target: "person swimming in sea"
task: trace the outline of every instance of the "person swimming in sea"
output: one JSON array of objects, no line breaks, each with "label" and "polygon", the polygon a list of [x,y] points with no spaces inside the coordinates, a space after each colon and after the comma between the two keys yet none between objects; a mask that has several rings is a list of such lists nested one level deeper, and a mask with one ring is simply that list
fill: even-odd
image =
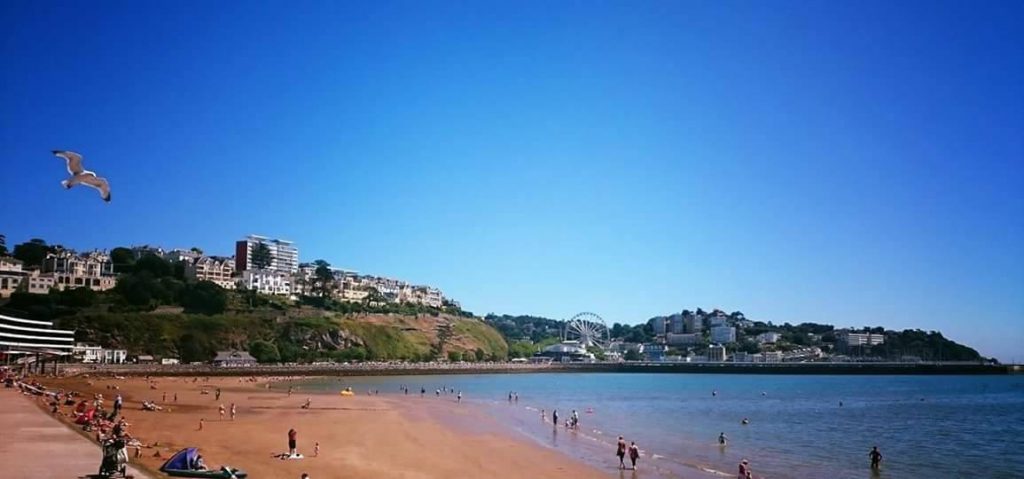
[{"label": "person swimming in sea", "polygon": [[741,422],[742,425],[748,425],[749,423],[749,419],[747,418],[743,418]]},{"label": "person swimming in sea", "polygon": [[723,431],[721,432],[718,438],[718,442],[720,446],[726,446],[727,444],[727,438]]}]

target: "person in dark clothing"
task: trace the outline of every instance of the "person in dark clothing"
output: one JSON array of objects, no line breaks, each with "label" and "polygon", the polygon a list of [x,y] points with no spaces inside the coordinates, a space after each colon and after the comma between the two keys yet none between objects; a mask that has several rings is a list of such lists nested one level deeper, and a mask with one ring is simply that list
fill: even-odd
[{"label": "person in dark clothing", "polygon": [[880,467],[880,463],[882,459],[882,456],[877,446],[874,446],[872,450],[868,453],[871,461],[871,469],[877,469]]},{"label": "person in dark clothing", "polygon": [[296,454],[297,446],[297,431],[293,428],[288,431],[288,442],[289,454],[293,456]]},{"label": "person in dark clothing", "polygon": [[617,446],[617,450],[616,455],[620,462],[620,469],[625,469],[624,459],[626,454],[627,447],[623,437],[619,435]]},{"label": "person in dark clothing", "polygon": [[629,457],[631,461],[632,469],[636,471],[636,462],[640,455],[638,447],[635,442],[631,442],[629,449]]}]

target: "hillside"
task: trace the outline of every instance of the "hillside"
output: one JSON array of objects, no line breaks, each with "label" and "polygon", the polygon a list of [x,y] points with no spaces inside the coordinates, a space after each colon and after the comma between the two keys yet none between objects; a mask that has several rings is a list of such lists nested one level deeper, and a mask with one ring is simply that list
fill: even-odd
[{"label": "hillside", "polygon": [[[217,350],[233,349],[248,350],[259,359],[268,362],[304,362],[322,360],[406,360],[419,361],[443,358],[474,360],[505,359],[509,349],[500,334],[477,319],[447,315],[343,314],[323,312],[312,317],[307,310],[298,315],[279,314],[264,311],[245,314],[201,315],[165,313],[83,313],[56,319],[60,328],[76,329],[76,340],[126,350],[131,354],[150,354],[160,357],[178,357],[184,362],[209,360]],[[451,335],[439,346],[439,332],[445,329],[450,324]]]}]

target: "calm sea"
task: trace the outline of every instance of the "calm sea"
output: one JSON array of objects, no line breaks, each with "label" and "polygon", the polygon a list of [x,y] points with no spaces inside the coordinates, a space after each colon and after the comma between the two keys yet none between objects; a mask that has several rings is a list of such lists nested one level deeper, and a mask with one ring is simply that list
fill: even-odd
[{"label": "calm sea", "polygon": [[[351,385],[359,392],[373,387],[383,394],[397,394],[402,383],[417,391],[422,385],[432,397],[435,389],[446,386],[463,391],[465,398],[524,436],[613,473],[618,468],[613,450],[618,434],[636,442],[643,452],[637,477],[735,477],[738,463],[745,458],[751,462],[756,477],[801,478],[1024,477],[1024,376],[819,376],[675,374],[563,374],[559,373],[345,378],[314,382],[309,385],[337,391],[339,384]],[[551,425],[550,414],[556,408],[563,421],[576,409],[582,420],[578,432]],[[876,474],[869,469],[868,451],[876,444],[884,455],[883,468]],[[720,448],[716,439],[724,431],[729,445]],[[519,402],[507,401],[509,391],[518,392]],[[546,412],[547,422],[540,419],[540,409]]]}]

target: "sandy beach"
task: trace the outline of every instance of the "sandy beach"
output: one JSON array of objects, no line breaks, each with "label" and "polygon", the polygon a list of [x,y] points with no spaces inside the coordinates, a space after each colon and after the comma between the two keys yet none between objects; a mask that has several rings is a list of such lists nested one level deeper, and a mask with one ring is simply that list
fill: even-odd
[{"label": "sandy beach", "polygon": [[[286,383],[276,381],[268,391],[265,380],[255,383],[237,378],[146,378],[95,378],[50,379],[41,382],[51,388],[103,394],[109,407],[118,392],[125,398],[123,415],[131,425],[130,433],[147,445],[132,462],[155,472],[170,455],[184,447],[197,446],[211,468],[226,465],[243,469],[256,478],[297,478],[304,472],[315,478],[448,478],[452,477],[523,478],[585,478],[608,477],[607,473],[512,435],[471,405],[456,403],[454,396],[367,396],[365,390],[348,397],[337,394],[309,394],[297,388],[289,397]],[[281,460],[275,456],[287,451],[287,432],[291,427],[297,431],[298,451],[307,457],[300,460]],[[164,411],[142,411],[143,400],[158,403]],[[236,405],[237,418],[230,420],[231,403]],[[219,414],[220,404],[228,411],[222,420]],[[310,397],[312,406],[306,410],[301,407]],[[320,442],[319,456],[315,456],[314,443]],[[221,398],[216,400],[215,389],[221,388]],[[203,429],[199,430],[200,419],[204,419]]]}]

